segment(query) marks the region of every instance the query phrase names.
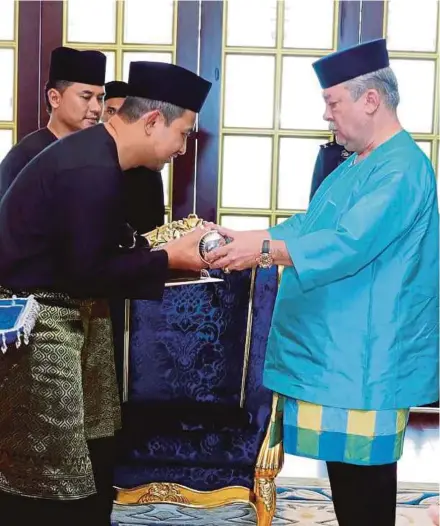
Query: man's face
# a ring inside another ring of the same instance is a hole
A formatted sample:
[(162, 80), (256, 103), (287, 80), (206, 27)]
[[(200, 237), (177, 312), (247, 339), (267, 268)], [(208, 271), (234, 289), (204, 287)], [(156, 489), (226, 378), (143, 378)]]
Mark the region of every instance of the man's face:
[(159, 112), (155, 112), (156, 116), (149, 119), (146, 123), (147, 134), (149, 135), (151, 148), (148, 153), (147, 166), (158, 171), (162, 170), (165, 164), (180, 155), (184, 155), (186, 151), (187, 140), (194, 128), (196, 117), (196, 113), (185, 109), (184, 115), (174, 120), (167, 126), (163, 117)]
[(48, 96), (53, 109), (57, 112), (57, 118), (73, 131), (81, 130), (92, 126), (98, 123), (101, 117), (103, 108), (104, 87), (97, 86), (78, 83), (73, 83), (60, 93), (56, 90), (49, 90)]
[(326, 107), (324, 115), (324, 120), (328, 121), (330, 130), (334, 131), (337, 143), (345, 147), (348, 151), (359, 152), (359, 148), (363, 148), (363, 135), (368, 115), (366, 111), (366, 101), (363, 95), (356, 101), (354, 101), (348, 89), (342, 84), (324, 90), (323, 94)]
[(107, 122), (113, 115), (115, 115), (125, 101), (125, 98), (119, 97), (115, 97), (113, 98), (107, 99), (104, 103), (104, 111), (102, 116), (102, 120), (103, 122)]

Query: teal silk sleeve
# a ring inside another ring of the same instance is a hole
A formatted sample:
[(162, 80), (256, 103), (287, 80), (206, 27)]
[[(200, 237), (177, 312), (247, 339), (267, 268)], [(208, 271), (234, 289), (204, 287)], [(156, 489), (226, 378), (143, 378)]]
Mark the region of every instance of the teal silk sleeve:
[(269, 232), (273, 240), (285, 240), (289, 235), (289, 237), (293, 236), (297, 234), (305, 218), (306, 213), (297, 213), (286, 220), (284, 222), (269, 229)]
[[(286, 229), (283, 237), (297, 273), (302, 289), (306, 291), (354, 275), (372, 261), (411, 227), (426, 205), (426, 188), (415, 184), (430, 178), (411, 178), (403, 171), (393, 171), (379, 178), (372, 176), (361, 195), (353, 205), (339, 217), (334, 227), (326, 229), (317, 229), (301, 235), (289, 235)], [(424, 170), (419, 164), (415, 169)]]

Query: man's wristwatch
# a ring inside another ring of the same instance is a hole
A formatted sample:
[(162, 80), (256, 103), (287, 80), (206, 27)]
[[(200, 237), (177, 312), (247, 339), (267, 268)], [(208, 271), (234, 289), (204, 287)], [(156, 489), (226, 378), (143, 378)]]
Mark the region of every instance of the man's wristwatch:
[(261, 268), (267, 269), (271, 267), (272, 266), (274, 262), (273, 257), (270, 250), (270, 240), (264, 240), (262, 244), (262, 247), (261, 252), (258, 258), (257, 259), (258, 266)]

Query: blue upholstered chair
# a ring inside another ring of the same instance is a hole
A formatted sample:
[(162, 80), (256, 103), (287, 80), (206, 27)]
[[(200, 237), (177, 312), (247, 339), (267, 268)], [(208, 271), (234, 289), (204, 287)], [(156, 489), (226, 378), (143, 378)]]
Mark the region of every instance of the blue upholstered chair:
[[(261, 385), (266, 346), (277, 289), (277, 268), (267, 270), (235, 272), (227, 275), (217, 271), (210, 274), (222, 278), (224, 282), (166, 288), (162, 303), (137, 300), (128, 303), (126, 325), (123, 375), (124, 381), (123, 428), (119, 436), (117, 468), (115, 475), (116, 501), (120, 504), (139, 504), (164, 502), (213, 507), (235, 502), (248, 502), (256, 508), (259, 526), (271, 525), (276, 502), (275, 477), (281, 468), (283, 456), (282, 446), (269, 447), (269, 422), (276, 403), (272, 393)], [(115, 328), (120, 355), (123, 340), (120, 315)]]

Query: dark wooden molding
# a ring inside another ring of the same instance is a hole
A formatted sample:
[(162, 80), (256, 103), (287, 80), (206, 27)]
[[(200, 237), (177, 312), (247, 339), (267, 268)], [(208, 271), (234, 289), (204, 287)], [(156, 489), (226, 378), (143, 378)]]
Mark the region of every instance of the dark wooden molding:
[(365, 42), (383, 37), (383, 27), (385, 7), (384, 0), (379, 0), (369, 1), (363, 0), (362, 5), (361, 30), (360, 42)]
[(338, 32), (338, 49), (344, 49), (359, 43), (360, 35), (361, 7), (362, 2), (359, 0), (340, 0)]
[(40, 51), (41, 37), (40, 28), (42, 1), (36, 0), (20, 0), (19, 5), (18, 33), (17, 82), (17, 142), (25, 136), (39, 128), (39, 108), (40, 88), (39, 84), (40, 72)]
[[(175, 219), (181, 219), (194, 211), (195, 205), (194, 198), (195, 176), (196, 136), (194, 135), (187, 140), (187, 150), (185, 156), (180, 156), (174, 161), (173, 168), (172, 209), (172, 217)], [(176, 63), (185, 68), (197, 73), (199, 48), (198, 44), (200, 3), (195, 1), (179, 0), (178, 7), (176, 54)]]
[(39, 127), (43, 127), (47, 124), (48, 120), (44, 95), (44, 86), (47, 80), (49, 70), (51, 53), (53, 49), (62, 45), (63, 39), (63, 2), (55, 0), (43, 0), (41, 3), (41, 48), (40, 71), (40, 97), (39, 120)]
[(196, 213), (207, 221), (217, 221), (217, 202), (219, 173), (218, 169), (220, 146), (220, 121), (222, 62), (222, 40), (223, 32), (222, 28), (224, 1), (214, 0), (202, 0), (201, 7), (200, 66), (200, 72), (201, 76), (212, 82), (212, 87), (205, 104), (199, 116), (199, 125), (197, 155), (196, 197)]

